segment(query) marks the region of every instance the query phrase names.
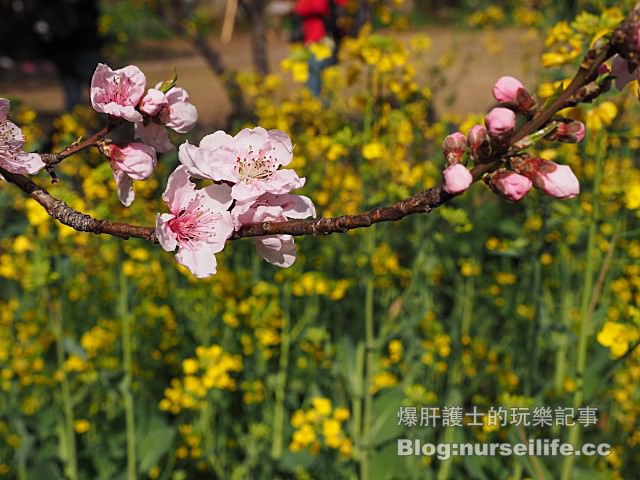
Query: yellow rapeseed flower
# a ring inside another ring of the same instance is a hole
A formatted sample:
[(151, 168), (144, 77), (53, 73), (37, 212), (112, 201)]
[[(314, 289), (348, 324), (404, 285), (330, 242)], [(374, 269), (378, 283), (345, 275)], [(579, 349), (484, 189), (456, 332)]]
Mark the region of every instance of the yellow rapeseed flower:
[(330, 399), (322, 397), (313, 397), (311, 401), (312, 406), (319, 415), (325, 417), (329, 416), (331, 412), (332, 407)]
[(90, 423), (88, 420), (84, 419), (79, 419), (74, 421), (74, 429), (78, 434), (82, 434), (87, 432), (90, 428)]

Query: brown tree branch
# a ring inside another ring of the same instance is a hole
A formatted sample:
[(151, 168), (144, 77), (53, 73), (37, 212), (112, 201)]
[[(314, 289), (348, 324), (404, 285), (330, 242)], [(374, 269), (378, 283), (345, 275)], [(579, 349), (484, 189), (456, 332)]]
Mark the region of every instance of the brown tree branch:
[(8, 181), (14, 184), (45, 208), (49, 215), (63, 224), (82, 232), (91, 232), (97, 234), (103, 233), (126, 239), (133, 237), (141, 238), (157, 244), (153, 228), (144, 227), (96, 219), (88, 215), (73, 209), (64, 202), (54, 197), (45, 189), (37, 185), (26, 176), (12, 173), (0, 167), (0, 174)]
[[(342, 233), (352, 229), (368, 227), (376, 223), (399, 220), (409, 215), (419, 213), (428, 213), (455, 196), (445, 191), (441, 185), (422, 192), (389, 206), (375, 208), (360, 214), (318, 219), (296, 220), (281, 222), (267, 222), (245, 225), (233, 234), (231, 239), (279, 234), (287, 234), (296, 236), (307, 235), (324, 235), (338, 232)], [(488, 162), (478, 164), (471, 171), (473, 182), (477, 182), (486, 174), (500, 167), (508, 156), (517, 152), (516, 143), (545, 125), (559, 109), (563, 108), (576, 92), (594, 79), (600, 65), (618, 51), (625, 42), (624, 31), (629, 23), (638, 21), (640, 10), (636, 10), (620, 27), (613, 32), (611, 41), (588, 51), (576, 75), (567, 89), (547, 107), (542, 110), (516, 132), (510, 140), (509, 144), (495, 152)], [(45, 208), (49, 215), (66, 225), (80, 231), (100, 234), (104, 233), (126, 239), (132, 237), (140, 238), (154, 243), (158, 243), (154, 227), (145, 227), (96, 219), (88, 215), (73, 209), (62, 201), (52, 196), (44, 189), (25, 176), (11, 173), (0, 167), (0, 173), (8, 181), (14, 184)], [(88, 139), (71, 146), (57, 154), (44, 155), (45, 162), (51, 165), (58, 163), (64, 158), (89, 146), (105, 136), (112, 127), (109, 125)]]

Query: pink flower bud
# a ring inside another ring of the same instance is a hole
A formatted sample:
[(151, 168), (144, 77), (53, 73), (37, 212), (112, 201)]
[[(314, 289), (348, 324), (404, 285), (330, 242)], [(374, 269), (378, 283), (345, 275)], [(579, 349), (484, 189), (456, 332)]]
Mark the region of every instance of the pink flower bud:
[(509, 103), (515, 103), (518, 97), (518, 89), (525, 89), (524, 85), (517, 79), (511, 76), (501, 76), (496, 82), (493, 87), (493, 96), (498, 102)]
[(550, 134), (546, 138), (550, 140), (572, 143), (578, 143), (584, 138), (586, 129), (583, 123), (579, 121), (572, 121), (564, 123), (559, 123), (556, 129)]
[(458, 164), (466, 149), (466, 137), (460, 132), (456, 132), (449, 135), (443, 140), (443, 147), (444, 155), (448, 165)]
[(467, 168), (461, 164), (456, 164), (448, 167), (443, 171), (444, 181), (444, 190), (450, 194), (457, 195), (462, 193), (467, 190), (473, 181), (473, 177)]
[(547, 194), (556, 198), (563, 199), (567, 199), (572, 198), (578, 195), (580, 191), (579, 181), (569, 166), (557, 164), (551, 161), (538, 158), (525, 158), (511, 161), (512, 166), (516, 172), (526, 176), (533, 181), (533, 185)]
[(508, 170), (499, 170), (491, 178), (489, 185), (493, 191), (497, 193), (507, 200), (516, 202), (522, 199), (529, 191), (532, 187), (532, 181), (525, 176)]
[(147, 92), (145, 96), (141, 100), (139, 106), (139, 110), (144, 113), (150, 116), (154, 116), (158, 114), (164, 106), (169, 105), (164, 94), (159, 90), (154, 88), (150, 88)]
[(508, 108), (500, 107), (495, 107), (485, 116), (485, 122), (488, 132), (491, 137), (501, 141), (506, 140), (511, 134), (515, 128), (516, 122), (516, 117), (514, 112)]
[(161, 123), (179, 133), (188, 133), (195, 125), (198, 118), (198, 113), (196, 107), (189, 102), (189, 97), (186, 91), (182, 88), (173, 87), (165, 95), (168, 105), (159, 113), (159, 119)]
[(480, 163), (487, 159), (491, 152), (491, 146), (487, 132), (484, 126), (480, 125), (475, 125), (470, 130), (467, 137), (468, 143), (472, 158), (476, 163)]

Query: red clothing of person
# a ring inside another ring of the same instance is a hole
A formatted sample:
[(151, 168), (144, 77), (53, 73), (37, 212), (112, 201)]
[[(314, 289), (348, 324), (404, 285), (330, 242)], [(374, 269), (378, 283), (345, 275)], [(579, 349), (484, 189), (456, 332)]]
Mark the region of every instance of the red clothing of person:
[[(295, 13), (302, 17), (302, 25), (304, 40), (305, 44), (313, 43), (321, 39), (327, 35), (325, 24), (325, 19), (330, 15), (330, 9), (329, 0), (297, 0), (294, 9)], [(336, 5), (342, 6), (346, 5), (347, 0), (333, 0)]]

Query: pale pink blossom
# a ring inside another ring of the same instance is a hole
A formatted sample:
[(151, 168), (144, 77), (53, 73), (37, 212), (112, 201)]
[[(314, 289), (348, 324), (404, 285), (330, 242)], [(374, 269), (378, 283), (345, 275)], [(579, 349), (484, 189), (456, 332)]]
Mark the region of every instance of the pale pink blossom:
[(462, 193), (467, 190), (473, 181), (473, 177), (467, 168), (461, 164), (456, 164), (446, 168), (443, 173), (444, 179), (444, 190), (449, 193), (455, 195)]
[(198, 118), (198, 113), (196, 108), (193, 104), (189, 102), (189, 97), (187, 92), (182, 88), (173, 87), (165, 94), (166, 104), (158, 113), (158, 120), (164, 125), (179, 133), (188, 133), (195, 125)]
[(516, 122), (516, 117), (514, 112), (508, 108), (500, 107), (495, 107), (485, 116), (485, 122), (489, 135), (495, 139), (502, 140), (508, 138), (515, 128)]
[(260, 126), (252, 129), (243, 129), (234, 138), (221, 131), (205, 136), (198, 147), (187, 143), (181, 145), (179, 149), (179, 160), (194, 176), (233, 183), (232, 196), (236, 202), (236, 208), (243, 212), (249, 209), (254, 201), (267, 192), (277, 195), (287, 193), (304, 185), (304, 178), (299, 178), (293, 169), (279, 169), (292, 161), (292, 142), (286, 134), (278, 130), (266, 130)]
[(510, 201), (516, 202), (520, 200), (529, 192), (533, 185), (531, 180), (525, 176), (511, 171), (503, 170), (495, 173), (491, 178), (490, 185), (492, 189), (506, 199)]
[(547, 194), (556, 198), (563, 199), (568, 199), (577, 196), (580, 192), (580, 187), (578, 179), (568, 165), (561, 165), (548, 160), (537, 158), (527, 158), (512, 161), (512, 167), (519, 173), (528, 177), (536, 188), (543, 191)]
[(121, 118), (133, 122), (142, 121), (142, 114), (135, 109), (144, 94), (146, 79), (143, 73), (137, 66), (131, 65), (114, 71), (107, 64), (98, 64), (91, 81), (91, 102), (94, 109), (98, 112)]
[(138, 107), (140, 111), (150, 116), (154, 116), (158, 114), (162, 109), (168, 105), (168, 102), (164, 93), (156, 88), (150, 88), (145, 95), (140, 101), (139, 107)]
[(515, 103), (518, 98), (518, 91), (521, 89), (525, 89), (524, 85), (517, 79), (511, 76), (501, 76), (494, 85), (492, 92), (494, 97), (498, 102), (509, 103)]
[(170, 213), (158, 214), (156, 222), (156, 235), (161, 246), (167, 251), (173, 251), (177, 248), (176, 260), (189, 269), (197, 278), (203, 278), (217, 273), (217, 264), (215, 254), (223, 250), (226, 241), (233, 232), (233, 223), (228, 209), (232, 203), (231, 190), (228, 185), (213, 184), (199, 190), (190, 180), (188, 170), (183, 166), (179, 166), (170, 176), (163, 198), (169, 207)]
[[(236, 229), (243, 225), (252, 223), (271, 222), (280, 222), (292, 219), (302, 219), (311, 216), (315, 218), (316, 214), (315, 208), (311, 200), (304, 196), (286, 194), (276, 195), (267, 193), (261, 196), (248, 210), (240, 212), (236, 207), (231, 212)], [(295, 262), (296, 252), (293, 236), (281, 234), (253, 238), (257, 251), (267, 262), (283, 268), (291, 266)]]
[(443, 152), (448, 165), (452, 165), (458, 163), (464, 154), (466, 149), (466, 137), (460, 132), (455, 132), (445, 137), (443, 144)]
[(0, 98), (0, 166), (11, 173), (22, 174), (35, 174), (46, 166), (39, 155), (35, 153), (27, 153), (22, 150), (25, 142), (25, 138), (20, 128), (7, 119), (10, 109), (10, 101), (4, 98)]
[(118, 189), (118, 196), (122, 204), (128, 207), (133, 202), (134, 196), (132, 180), (145, 180), (152, 174), (157, 164), (156, 153), (152, 147), (142, 143), (132, 143), (122, 146), (114, 144), (109, 144), (104, 151), (109, 158)]

